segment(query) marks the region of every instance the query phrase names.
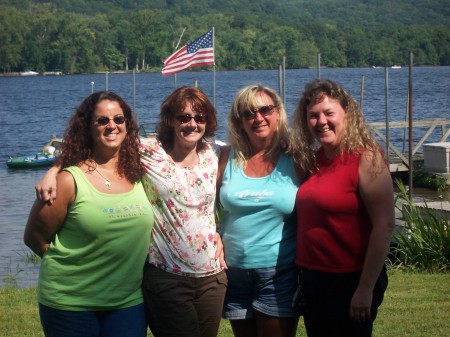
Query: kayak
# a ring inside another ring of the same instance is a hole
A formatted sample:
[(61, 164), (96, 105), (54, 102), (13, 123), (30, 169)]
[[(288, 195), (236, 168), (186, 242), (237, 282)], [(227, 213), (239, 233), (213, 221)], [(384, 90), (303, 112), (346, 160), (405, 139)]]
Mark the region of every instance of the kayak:
[(23, 168), (31, 168), (51, 166), (54, 162), (56, 158), (59, 153), (59, 148), (62, 143), (62, 139), (58, 138), (54, 135), (53, 135), (50, 141), (39, 152), (27, 155), (21, 156), (11, 157), (6, 161), (6, 165), (10, 168), (16, 169)]
[(49, 154), (43, 152), (39, 152), (31, 155), (20, 156), (16, 157), (12, 157), (7, 160), (6, 165), (10, 168), (30, 168), (50, 166), (53, 165), (54, 159), (55, 161), (55, 156), (49, 156)]

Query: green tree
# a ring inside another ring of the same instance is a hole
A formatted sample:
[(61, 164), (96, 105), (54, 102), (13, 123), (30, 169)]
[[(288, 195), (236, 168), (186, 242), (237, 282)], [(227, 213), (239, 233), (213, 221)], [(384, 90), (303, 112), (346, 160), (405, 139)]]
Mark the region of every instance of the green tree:
[(428, 1), (416, 0), (410, 1), (400, 0), (394, 5), (386, 0), (368, 0), (363, 2), (354, 0), (331, 0), (325, 3), (306, 0), (279, 0), (275, 2), (267, 0), (233, 0), (224, 2), (205, 0), (101, 0), (49, 0), (43, 1), (21, 0), (0, 0), (0, 71), (22, 70), (28, 68), (39, 70), (60, 70), (66, 73), (78, 73), (109, 69), (160, 68), (164, 59), (174, 52), (182, 31), (186, 29), (178, 48), (215, 26), (216, 30), (215, 50), (216, 54), (216, 64), (219, 69), (264, 69), (277, 67), (285, 55), (287, 68), (313, 67), (320, 51), (322, 65), (330, 67), (357, 67), (375, 65), (407, 64), (409, 51), (413, 51), (416, 64), (450, 64), (450, 29), (445, 9), (445, 0)]
[(73, 14), (66, 14), (61, 22), (62, 28), (59, 35), (62, 68), (64, 73), (90, 73), (95, 72), (100, 64), (99, 57), (94, 53), (96, 40), (95, 32), (86, 25), (86, 20), (81, 16)]
[(359, 29), (353, 29), (346, 32), (346, 50), (347, 66), (352, 67), (356, 67), (367, 66), (371, 65), (370, 52), (370, 44), (369, 40), (371, 36), (368, 32), (358, 28)]
[(25, 48), (25, 37), (29, 29), (26, 19), (24, 14), (11, 7), (0, 6), (0, 68), (3, 72), (8, 71), (17, 70), (18, 66), (24, 63), (22, 56), (22, 53)]
[(32, 68), (38, 71), (42, 72), (46, 70), (57, 70), (57, 64), (51, 64), (49, 53), (49, 46), (54, 42), (57, 37), (59, 28), (58, 23), (59, 14), (57, 8), (50, 4), (38, 4), (31, 7), (31, 9), (27, 11), (27, 20), (32, 28), (28, 33), (26, 37), (27, 45), (25, 56), (29, 64), (32, 64)]
[(315, 41), (321, 55), (321, 61), (324, 66), (333, 67), (347, 67), (347, 62), (345, 52), (345, 41), (338, 31), (336, 27), (326, 24), (328, 25), (320, 25), (322, 26), (313, 25)]

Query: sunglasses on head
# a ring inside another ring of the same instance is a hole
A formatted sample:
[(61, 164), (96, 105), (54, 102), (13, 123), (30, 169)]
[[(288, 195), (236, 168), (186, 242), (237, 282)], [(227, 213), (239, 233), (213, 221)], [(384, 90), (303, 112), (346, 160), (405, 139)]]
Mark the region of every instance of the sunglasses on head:
[(103, 117), (99, 117), (95, 122), (99, 125), (104, 126), (108, 124), (111, 120), (117, 125), (123, 124), (125, 121), (125, 116), (115, 116), (112, 118), (107, 118), (109, 117), (101, 116)]
[(192, 116), (187, 114), (182, 114), (184, 115), (178, 115), (174, 117), (181, 123), (188, 123), (193, 119), (198, 124), (202, 124), (206, 123), (207, 116), (205, 115), (196, 115)]
[(273, 109), (276, 107), (272, 105), (264, 105), (266, 106), (262, 106), (256, 109), (247, 110), (242, 113), (244, 118), (247, 120), (252, 120), (256, 117), (256, 113), (258, 113), (263, 117), (269, 116), (273, 113)]

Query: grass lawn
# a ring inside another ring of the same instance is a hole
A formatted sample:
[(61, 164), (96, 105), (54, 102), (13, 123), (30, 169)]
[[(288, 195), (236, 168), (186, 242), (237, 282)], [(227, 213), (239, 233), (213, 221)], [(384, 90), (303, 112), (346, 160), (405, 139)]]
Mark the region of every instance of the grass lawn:
[[(395, 270), (389, 270), (389, 284), (384, 301), (380, 308), (374, 329), (374, 337), (450, 337), (450, 274), (434, 274), (412, 273)], [(0, 336), (10, 337), (35, 336), (44, 337), (38, 317), (35, 288), (22, 289), (8, 288), (0, 288)], [(223, 320), (219, 332), (219, 337), (233, 337), (229, 321)], [(307, 336), (301, 319), (296, 336)], [(153, 336), (150, 332), (147, 336)]]

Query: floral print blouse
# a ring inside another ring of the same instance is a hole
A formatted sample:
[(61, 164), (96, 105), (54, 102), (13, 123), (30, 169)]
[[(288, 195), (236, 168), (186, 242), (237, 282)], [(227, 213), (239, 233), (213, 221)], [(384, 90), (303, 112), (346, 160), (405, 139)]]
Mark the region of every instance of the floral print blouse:
[(216, 247), (214, 243), (214, 237), (216, 230), (214, 211), (216, 191), (216, 179), (218, 167), (218, 154), (211, 144), (205, 144), (205, 148), (199, 152), (199, 162), (195, 167), (184, 168), (176, 164), (170, 159), (157, 138), (141, 138), (141, 160), (145, 167), (145, 174), (143, 180), (145, 191), (154, 211), (155, 223), (151, 235), (151, 241), (149, 251), (149, 263), (168, 272), (193, 277), (201, 277), (217, 273), (221, 271), (219, 260), (215, 258)]

